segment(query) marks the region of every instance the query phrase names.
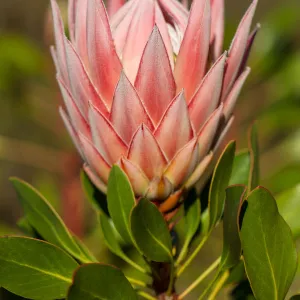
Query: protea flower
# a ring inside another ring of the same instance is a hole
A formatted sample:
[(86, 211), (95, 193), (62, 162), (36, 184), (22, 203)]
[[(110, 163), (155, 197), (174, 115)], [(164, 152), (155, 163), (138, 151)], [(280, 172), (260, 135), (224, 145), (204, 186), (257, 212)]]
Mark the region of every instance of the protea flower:
[(257, 2), (254, 0), (240, 23), (229, 51), (222, 52), (224, 21), (224, 0), (194, 0), (189, 13), (183, 4), (174, 0), (109, 0), (109, 20), (103, 0), (69, 0), (69, 25), (70, 41), (66, 38), (59, 10), (55, 0), (51, 0), (55, 27), (56, 49), (52, 51), (57, 70), (57, 77), (65, 103), (67, 113), (62, 109), (61, 114), (73, 140), (85, 163), (85, 170), (95, 184), (105, 193), (111, 165), (119, 164), (129, 178), (136, 196), (144, 196), (154, 201), (163, 201), (186, 186), (190, 186), (200, 178), (211, 164), (220, 144), (233, 120), (232, 112), (241, 89), (251, 69), (245, 67), (256, 30), (250, 34), (250, 28)]

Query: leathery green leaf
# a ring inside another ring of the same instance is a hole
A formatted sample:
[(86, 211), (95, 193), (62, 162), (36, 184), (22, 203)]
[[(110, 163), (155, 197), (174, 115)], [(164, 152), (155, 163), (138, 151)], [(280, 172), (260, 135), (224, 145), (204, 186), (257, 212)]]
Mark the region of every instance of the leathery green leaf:
[(243, 220), (241, 231), (241, 240), (246, 272), (256, 299), (261, 300), (280, 300), (284, 299), (295, 275), (297, 267), (297, 254), (290, 228), (279, 213), (275, 200), (269, 192), (265, 188), (258, 187), (251, 193), (247, 199), (248, 205)]
[(108, 300), (137, 300), (138, 298), (136, 293), (122, 272), (118, 269), (114, 267), (106, 265), (98, 264), (86, 264), (79, 267), (74, 276), (73, 283), (70, 288), (68, 293), (67, 300), (95, 300), (99, 299)]
[(25, 216), (30, 225), (40, 234), (43, 239), (63, 248), (76, 258), (83, 262), (87, 262), (91, 261), (91, 258), (86, 256), (79, 247), (66, 227), (62, 220), (45, 198), (35, 189), (27, 183), (17, 178), (12, 178), (11, 180), (18, 195), (18, 198), (24, 210)]
[(84, 171), (82, 169), (81, 174), (81, 182), (83, 190), (87, 199), (91, 204), (93, 208), (97, 211), (101, 211), (108, 215), (108, 211), (107, 204), (106, 196), (100, 191), (97, 188), (91, 181)]
[(131, 211), (135, 205), (135, 199), (133, 191), (129, 181), (126, 174), (122, 171), (120, 167), (115, 165), (112, 168), (109, 176), (108, 185), (107, 199), (108, 203), (108, 209), (111, 217), (117, 230), (126, 243), (132, 243), (132, 237), (130, 229), (129, 220)]
[(149, 259), (158, 262), (172, 262), (172, 247), (171, 236), (168, 229), (167, 225), (162, 215), (159, 211), (156, 206), (147, 199), (143, 198), (139, 202), (132, 211), (131, 216), (131, 230), (136, 243), (141, 252)]
[(236, 186), (231, 186), (226, 189), (226, 194), (224, 214), (223, 221), (223, 248), (220, 265), (223, 269), (227, 269), (231, 268), (239, 263), (241, 254), (241, 244), (239, 234), (239, 226), (238, 224), (239, 220), (238, 218), (240, 209), (245, 195), (248, 187), (241, 185), (234, 185)]
[(35, 299), (48, 300), (65, 298), (69, 287), (72, 282), (72, 276), (74, 271), (78, 266), (77, 262), (65, 252), (59, 248), (46, 242), (30, 238), (20, 237), (12, 237), (4, 237), (0, 238), (0, 286), (19, 296), (31, 299)]
[(258, 136), (256, 123), (250, 128), (248, 140), (250, 152), (251, 161), (250, 165), (249, 182), (249, 192), (258, 186), (260, 181), (260, 177), (259, 156), (259, 151)]
[(185, 239), (180, 253), (177, 260), (177, 264), (181, 262), (185, 257), (188, 251), (189, 246), (191, 242), (199, 227), (201, 219), (201, 205), (200, 200), (198, 197), (195, 189), (192, 189), (189, 193), (187, 197), (184, 202), (184, 217), (183, 217), (185, 224)]
[(227, 145), (220, 158), (215, 168), (212, 179), (209, 192), (209, 201), (208, 205), (209, 215), (209, 224), (208, 231), (212, 230), (213, 228), (220, 219), (222, 215), (224, 207), (225, 195), (225, 191), (229, 183), (230, 178), (232, 171), (235, 152), (235, 142), (233, 141)]
[(236, 155), (234, 159), (233, 168), (230, 180), (229, 185), (233, 185), (240, 184), (248, 186), (249, 175), (250, 171), (250, 154), (248, 150), (243, 150), (245, 151), (242, 151), (237, 154)]

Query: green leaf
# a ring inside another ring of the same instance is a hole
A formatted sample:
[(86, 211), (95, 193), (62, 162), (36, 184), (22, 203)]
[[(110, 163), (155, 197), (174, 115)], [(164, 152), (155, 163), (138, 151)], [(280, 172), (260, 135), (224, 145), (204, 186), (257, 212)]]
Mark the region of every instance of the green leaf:
[(222, 253), (220, 266), (225, 270), (231, 268), (239, 263), (241, 254), (241, 244), (239, 234), (239, 224), (238, 226), (239, 219), (238, 219), (240, 207), (248, 187), (241, 185), (237, 185), (226, 188), (226, 196), (224, 213), (223, 222), (223, 249)]
[(209, 201), (208, 205), (209, 215), (209, 224), (208, 231), (211, 231), (216, 224), (220, 219), (222, 215), (224, 207), (225, 195), (225, 191), (229, 183), (230, 178), (233, 166), (234, 157), (235, 153), (235, 142), (233, 141), (227, 145), (220, 158), (215, 168), (212, 179), (209, 192)]
[(147, 199), (143, 198), (139, 202), (137, 206), (132, 210), (131, 219), (131, 230), (134, 238), (138, 246), (141, 251), (148, 259), (159, 262), (172, 262), (172, 247), (171, 236), (168, 229), (167, 225), (162, 215), (159, 211), (156, 206)]
[(86, 173), (82, 170), (80, 175), (82, 187), (84, 192), (87, 199), (91, 204), (94, 209), (98, 212), (99, 210), (103, 212), (108, 215), (109, 215), (108, 209), (107, 206), (107, 202), (106, 195), (105, 195), (100, 191), (97, 188), (90, 180)]
[(122, 258), (126, 257), (126, 256), (121, 247), (119, 243), (118, 238), (116, 235), (116, 232), (110, 219), (103, 213), (102, 212), (99, 216), (100, 223), (104, 238), (105, 242), (107, 246), (110, 250), (112, 252), (116, 255)]
[(248, 205), (243, 220), (241, 232), (241, 240), (246, 271), (249, 280), (255, 296), (257, 300), (284, 299), (294, 277), (297, 267), (297, 254), (290, 228), (279, 213), (275, 200), (272, 196), (266, 189), (259, 187), (254, 190), (249, 196), (247, 200)]
[(99, 299), (108, 300), (139, 300), (136, 293), (122, 272), (118, 269), (114, 267), (106, 265), (96, 264), (87, 264), (78, 268), (78, 269), (75, 273), (73, 283), (68, 293), (67, 300), (95, 300)]
[(110, 251), (121, 258), (133, 267), (143, 273), (147, 273), (147, 271), (142, 267), (133, 261), (126, 255), (122, 249), (118, 240), (118, 234), (112, 224), (110, 219), (104, 213), (100, 213), (102, 214), (99, 214), (100, 223), (104, 238), (106, 244)]
[(291, 297), (290, 300), (300, 300), (300, 295), (295, 295)]
[(290, 189), (279, 194), (276, 198), (279, 211), (282, 216), (288, 224), (291, 229), (293, 234), (296, 238), (300, 237), (300, 222), (299, 213), (300, 205), (299, 201), (300, 197), (300, 184)]
[(89, 262), (90, 260), (81, 250), (67, 229), (65, 225), (59, 216), (47, 201), (40, 193), (27, 183), (17, 178), (12, 178), (11, 180), (17, 192), (19, 200), (24, 210), (25, 216), (32, 227), (47, 241), (63, 248), (76, 258), (84, 262)]
[(201, 219), (201, 205), (200, 200), (197, 196), (196, 190), (192, 189), (189, 193), (187, 197), (184, 202), (184, 219), (183, 217), (185, 224), (185, 239), (180, 253), (177, 260), (177, 264), (179, 264), (185, 257), (188, 251), (188, 248), (191, 242), (199, 227)]
[(250, 154), (248, 150), (246, 150), (237, 154), (234, 159), (233, 167), (229, 185), (233, 185), (240, 184), (248, 186), (249, 175), (250, 171)]
[(26, 298), (35, 299), (49, 300), (65, 298), (68, 288), (72, 282), (72, 275), (74, 271), (78, 266), (75, 260), (69, 256), (66, 252), (55, 246), (46, 242), (30, 238), (20, 237), (2, 237), (0, 240), (0, 286), (1, 286), (13, 293)]
[(132, 243), (132, 239), (129, 222), (130, 214), (132, 209), (135, 205), (135, 199), (133, 191), (129, 181), (126, 175), (119, 167), (115, 165), (112, 168), (109, 176), (108, 185), (107, 199), (108, 203), (108, 209), (111, 217), (117, 230), (120, 234), (124, 241), (128, 243)]
[(249, 191), (253, 190), (255, 188), (259, 185), (260, 179), (259, 157), (259, 151), (258, 138), (257, 127), (255, 123), (250, 129), (249, 134), (249, 145), (251, 160), (250, 168), (249, 183)]

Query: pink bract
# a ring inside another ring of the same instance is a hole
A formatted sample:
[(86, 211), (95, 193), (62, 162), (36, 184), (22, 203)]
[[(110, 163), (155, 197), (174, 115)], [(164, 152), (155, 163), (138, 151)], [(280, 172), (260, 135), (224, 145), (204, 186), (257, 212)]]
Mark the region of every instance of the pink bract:
[(66, 38), (59, 9), (55, 0), (51, 0), (55, 32), (56, 48), (51, 48), (57, 71), (57, 77), (65, 103), (65, 109), (60, 109), (63, 119), (75, 144), (85, 163), (84, 167), (91, 180), (105, 193), (110, 170), (113, 164), (118, 164), (128, 176), (137, 197), (145, 196), (153, 200), (163, 200), (186, 185), (189, 186), (199, 180), (211, 166), (219, 146), (233, 120), (233, 110), (242, 87), (250, 71), (246, 64), (255, 33), (249, 33), (257, 2), (254, 0), (241, 21), (229, 50), (223, 52), (224, 18), (224, 0), (194, 0), (189, 12), (183, 4), (175, 0), (110, 0), (108, 6), (109, 18), (103, 0), (69, 0), (69, 23), (70, 41)]

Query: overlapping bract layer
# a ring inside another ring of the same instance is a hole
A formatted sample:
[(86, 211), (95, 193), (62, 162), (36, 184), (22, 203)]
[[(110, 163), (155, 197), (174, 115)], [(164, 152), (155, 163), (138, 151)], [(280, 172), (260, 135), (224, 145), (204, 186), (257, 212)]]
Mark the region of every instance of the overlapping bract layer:
[(65, 37), (63, 25), (57, 3), (52, 0), (53, 17), (55, 28), (56, 47), (52, 52), (57, 70), (57, 77), (65, 103), (67, 113), (61, 109), (62, 116), (77, 148), (86, 163), (85, 170), (97, 186), (105, 192), (110, 169), (113, 164), (119, 164), (129, 177), (136, 196), (146, 196), (152, 199), (164, 199), (184, 185), (188, 181), (197, 181), (212, 161), (213, 156), (233, 119), (232, 112), (239, 93), (249, 73), (246, 63), (257, 29), (250, 34), (250, 28), (257, 1), (253, 1), (240, 24), (229, 51), (222, 53), (224, 22), (224, 0), (194, 0), (189, 13), (182, 4), (175, 0), (131, 0), (127, 2), (119, 0), (109, 0), (109, 20), (102, 0), (69, 0), (69, 21), (70, 41)]

